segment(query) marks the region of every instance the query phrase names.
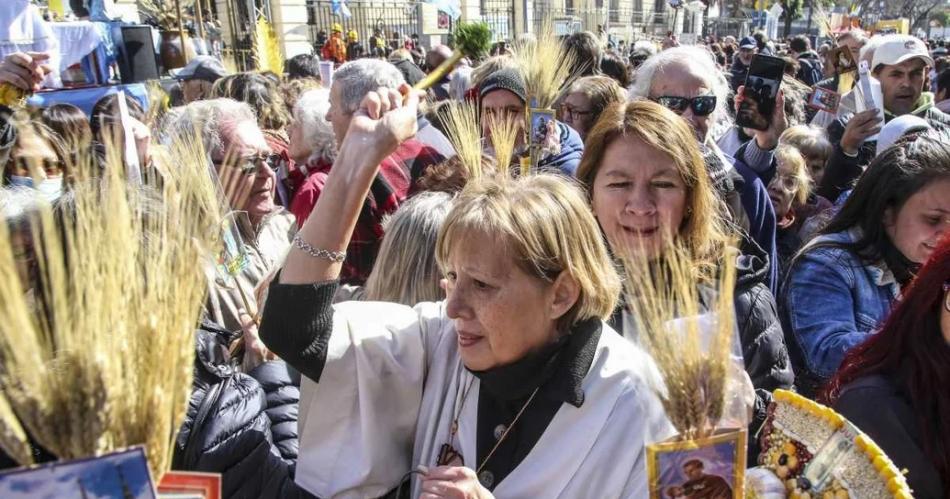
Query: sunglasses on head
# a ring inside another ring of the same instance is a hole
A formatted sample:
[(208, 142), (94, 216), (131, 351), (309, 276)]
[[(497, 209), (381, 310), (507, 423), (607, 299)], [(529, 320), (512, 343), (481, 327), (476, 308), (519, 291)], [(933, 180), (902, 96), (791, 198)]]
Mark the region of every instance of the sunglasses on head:
[(691, 108), (694, 114), (700, 116), (706, 116), (712, 113), (716, 109), (717, 99), (715, 95), (705, 95), (692, 98), (688, 98), (675, 96), (662, 96), (652, 99), (663, 106), (677, 113), (683, 113), (687, 108)]

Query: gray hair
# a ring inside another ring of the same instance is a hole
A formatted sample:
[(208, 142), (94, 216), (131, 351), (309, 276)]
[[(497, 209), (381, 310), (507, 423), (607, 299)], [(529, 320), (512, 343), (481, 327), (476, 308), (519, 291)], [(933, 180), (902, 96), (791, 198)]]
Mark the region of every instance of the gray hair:
[(333, 82), (340, 85), (342, 89), (342, 106), (346, 112), (352, 113), (358, 110), (361, 102), (366, 95), (380, 88), (396, 89), (406, 81), (401, 72), (393, 65), (387, 62), (375, 59), (360, 59), (343, 64), (333, 75)]
[(165, 142), (170, 143), (182, 138), (191, 137), (197, 132), (200, 136), (206, 152), (210, 154), (224, 155), (224, 141), (222, 137), (227, 131), (232, 130), (239, 124), (248, 121), (258, 124), (255, 113), (249, 105), (229, 98), (219, 98), (193, 102), (183, 107), (173, 109), (166, 116), (163, 128), (165, 132)]
[(293, 109), (293, 116), (296, 124), (301, 130), (304, 144), (310, 152), (309, 160), (321, 158), (331, 162), (335, 160), (336, 148), (333, 130), (331, 124), (325, 119), (330, 106), (329, 97), (330, 90), (323, 88), (307, 90), (300, 96)]
[(653, 80), (657, 73), (671, 66), (680, 65), (689, 69), (691, 73), (701, 78), (717, 98), (717, 106), (711, 117), (710, 138), (716, 140), (734, 125), (728, 106), (731, 88), (723, 72), (718, 68), (713, 55), (708, 49), (702, 46), (680, 46), (664, 50), (648, 58), (637, 70), (633, 84), (630, 89), (629, 94), (630, 99), (648, 99)]
[(440, 284), (442, 274), (436, 259), (436, 244), (440, 230), (454, 203), (453, 196), (444, 192), (427, 191), (418, 194), (411, 198), (383, 222), (385, 234), (374, 267), (366, 282), (365, 300), (394, 302), (412, 306), (421, 302), (442, 300), (444, 296)]
[(466, 93), (473, 85), (472, 79), (473, 69), (469, 67), (460, 67), (452, 72), (449, 87), (449, 95), (451, 99), (464, 102)]

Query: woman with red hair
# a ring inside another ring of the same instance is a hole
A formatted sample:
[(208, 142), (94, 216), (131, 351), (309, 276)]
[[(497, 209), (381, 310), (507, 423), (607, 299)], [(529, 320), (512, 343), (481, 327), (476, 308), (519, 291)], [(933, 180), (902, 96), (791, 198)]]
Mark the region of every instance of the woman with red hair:
[(823, 399), (871, 437), (901, 469), (909, 469), (907, 479), (918, 499), (944, 499), (950, 497), (950, 369), (950, 238), (944, 238), (887, 319), (881, 331), (847, 353), (840, 369), (825, 389)]

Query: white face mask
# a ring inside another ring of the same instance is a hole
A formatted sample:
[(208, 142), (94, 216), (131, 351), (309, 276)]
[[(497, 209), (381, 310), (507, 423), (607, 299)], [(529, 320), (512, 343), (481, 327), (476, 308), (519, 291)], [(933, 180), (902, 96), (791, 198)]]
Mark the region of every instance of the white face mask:
[(45, 197), (48, 202), (52, 203), (59, 199), (62, 194), (63, 186), (63, 178), (61, 175), (60, 177), (48, 178), (40, 182), (36, 189), (39, 192)]

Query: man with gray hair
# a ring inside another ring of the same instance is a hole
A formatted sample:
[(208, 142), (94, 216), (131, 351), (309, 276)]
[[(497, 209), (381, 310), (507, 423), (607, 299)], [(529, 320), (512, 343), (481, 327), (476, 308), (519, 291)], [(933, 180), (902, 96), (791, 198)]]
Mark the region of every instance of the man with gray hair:
[[(273, 157), (252, 109), (247, 104), (230, 99), (220, 98), (193, 102), (185, 106), (172, 109), (166, 117), (163, 128), (171, 141), (191, 141), (197, 132), (222, 186), (221, 193), (228, 207), (239, 214), (234, 224), (240, 234), (248, 264), (235, 278), (244, 290), (252, 290), (279, 264), (289, 247), (292, 234), (296, 232), (296, 225), (292, 215), (274, 202), (276, 179)], [(209, 277), (213, 280), (207, 304), (208, 313), (215, 322), (232, 331), (240, 330), (243, 322), (240, 312), (249, 306), (256, 309), (253, 292), (243, 298), (237, 286), (220, 283), (211, 271)]]
[[(728, 206), (736, 224), (744, 228), (752, 239), (768, 256), (772, 268), (768, 285), (775, 293), (777, 283), (776, 254), (775, 249), (776, 219), (766, 188), (756, 172), (770, 169), (773, 161), (771, 150), (776, 147), (779, 136), (786, 126), (783, 104), (780, 96), (776, 106), (776, 113), (768, 130), (755, 132), (754, 139), (745, 144), (743, 158), (733, 158), (723, 153), (715, 140), (733, 126), (728, 107), (730, 87), (723, 72), (718, 69), (711, 52), (701, 46), (681, 46), (662, 51), (650, 57), (638, 70), (629, 96), (655, 101), (677, 113), (691, 125), (701, 146), (711, 181)], [(745, 253), (758, 253), (747, 241), (742, 248)]]
[[(341, 272), (341, 282), (345, 284), (362, 285), (368, 277), (376, 258), (383, 234), (382, 221), (385, 216), (393, 212), (406, 200), (413, 188), (413, 184), (430, 166), (440, 163), (444, 158), (433, 148), (416, 139), (411, 139), (400, 145), (393, 154), (384, 160), (373, 183), (347, 249), (347, 256)], [(332, 125), (337, 145), (342, 143), (354, 114), (367, 94), (384, 89), (396, 94), (405, 82), (400, 71), (388, 62), (372, 59), (361, 59), (343, 64), (334, 74), (330, 92), (330, 107), (325, 119)], [(419, 133), (433, 128), (420, 122)], [(320, 194), (318, 190), (313, 197), (314, 206)]]

